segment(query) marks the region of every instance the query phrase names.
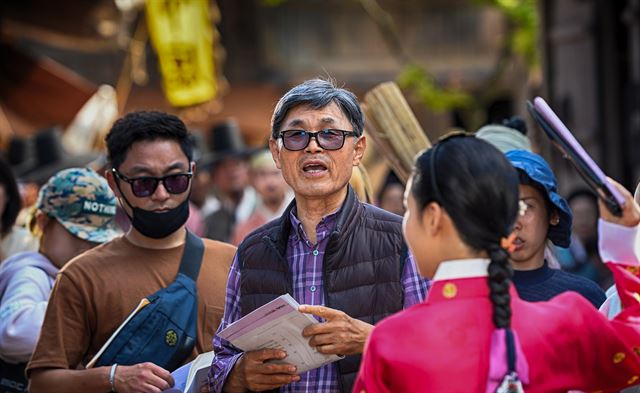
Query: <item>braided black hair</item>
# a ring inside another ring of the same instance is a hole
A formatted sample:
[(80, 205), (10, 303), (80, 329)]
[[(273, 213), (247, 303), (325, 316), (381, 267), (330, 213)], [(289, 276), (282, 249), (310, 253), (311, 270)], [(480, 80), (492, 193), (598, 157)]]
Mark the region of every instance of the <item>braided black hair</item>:
[(493, 322), (497, 328), (510, 328), (511, 314), (509, 287), (513, 272), (509, 263), (507, 251), (501, 247), (501, 239), (510, 235), (519, 209), (518, 196), (518, 176), (516, 171), (503, 154), (489, 143), (473, 137), (457, 134), (443, 140), (417, 158), (413, 175), (412, 194), (422, 210), (431, 202), (436, 202), (442, 206), (451, 218), (462, 240), (474, 250), (487, 252), (491, 260), (488, 269), (489, 278), (490, 298), (493, 308)]
[(509, 286), (513, 272), (512, 268), (508, 260), (509, 255), (505, 249), (499, 246), (495, 245), (488, 250), (491, 261), (488, 267), (489, 278), (488, 283), (490, 290), (490, 297), (493, 307), (493, 319), (494, 325), (498, 328), (509, 328), (511, 324), (511, 314)]

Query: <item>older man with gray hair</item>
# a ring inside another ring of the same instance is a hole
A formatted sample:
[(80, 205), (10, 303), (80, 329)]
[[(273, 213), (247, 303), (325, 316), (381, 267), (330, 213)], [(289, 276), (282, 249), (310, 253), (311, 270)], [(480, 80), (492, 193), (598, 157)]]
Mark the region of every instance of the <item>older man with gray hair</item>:
[[(294, 366), (286, 363), (286, 353), (275, 348), (243, 353), (218, 336), (214, 337), (215, 357), (210, 374), (210, 387), (213, 392), (238, 392), (270, 390), (292, 392), (350, 392), (359, 366), (364, 345), (375, 323), (387, 316), (423, 300), (427, 284), (419, 277), (415, 264), (402, 237), (402, 218), (360, 201), (348, 184), (353, 167), (360, 163), (366, 147), (366, 140), (363, 135), (364, 119), (356, 97), (350, 92), (327, 81), (317, 79), (307, 81), (293, 88), (282, 97), (274, 110), (269, 145), (274, 160), (296, 197), (281, 217), (257, 229), (241, 243), (234, 259), (228, 280), (224, 317), (218, 332), (248, 313), (285, 293), (291, 294), (302, 306), (299, 311), (315, 315), (322, 323), (306, 328), (303, 334), (320, 353), (347, 355), (344, 359), (298, 375)], [(275, 364), (270, 360), (284, 360)]]

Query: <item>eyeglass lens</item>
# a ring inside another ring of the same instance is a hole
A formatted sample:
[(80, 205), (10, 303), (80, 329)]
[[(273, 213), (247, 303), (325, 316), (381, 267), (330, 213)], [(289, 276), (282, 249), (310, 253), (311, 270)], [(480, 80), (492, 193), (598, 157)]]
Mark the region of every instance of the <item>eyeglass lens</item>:
[(170, 194), (179, 194), (184, 192), (188, 189), (190, 176), (186, 174), (176, 174), (174, 175), (170, 175), (162, 178), (148, 177), (144, 177), (135, 179), (131, 179), (130, 184), (131, 184), (132, 192), (138, 197), (147, 197), (153, 194), (156, 190), (160, 181), (162, 181), (165, 188)]
[(345, 135), (342, 131), (332, 130), (328, 130), (323, 130), (313, 133), (301, 130), (288, 131), (282, 132), (283, 142), (286, 148), (290, 150), (301, 150), (307, 147), (310, 142), (312, 136), (314, 136), (319, 146), (324, 149), (329, 150), (339, 150), (344, 144)]

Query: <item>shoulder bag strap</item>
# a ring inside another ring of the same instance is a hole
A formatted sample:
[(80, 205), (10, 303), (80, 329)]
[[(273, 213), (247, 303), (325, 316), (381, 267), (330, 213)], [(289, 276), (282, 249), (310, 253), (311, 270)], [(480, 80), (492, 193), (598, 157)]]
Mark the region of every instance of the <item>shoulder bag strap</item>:
[(179, 272), (190, 278), (196, 283), (202, 262), (204, 251), (204, 244), (201, 238), (187, 230), (185, 246), (182, 257)]

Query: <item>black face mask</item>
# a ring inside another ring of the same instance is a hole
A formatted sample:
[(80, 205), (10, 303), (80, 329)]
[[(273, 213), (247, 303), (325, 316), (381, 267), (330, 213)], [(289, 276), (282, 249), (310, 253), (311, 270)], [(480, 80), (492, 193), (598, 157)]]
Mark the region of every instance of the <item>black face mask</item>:
[(131, 221), (133, 227), (138, 231), (145, 236), (156, 239), (165, 238), (173, 233), (186, 223), (189, 216), (189, 196), (181, 204), (174, 208), (163, 212), (154, 212), (131, 206), (120, 189), (123, 201), (132, 209), (133, 217), (127, 215)]
[(159, 239), (169, 236), (185, 224), (189, 216), (189, 198), (174, 208), (164, 212), (154, 212), (135, 207), (132, 207), (133, 213), (131, 220), (132, 226), (142, 234), (150, 238)]

